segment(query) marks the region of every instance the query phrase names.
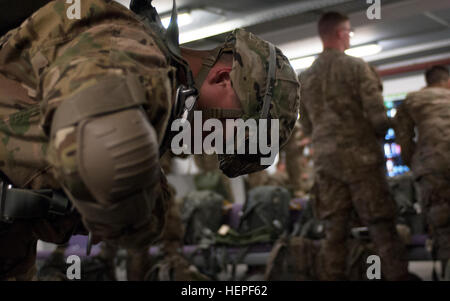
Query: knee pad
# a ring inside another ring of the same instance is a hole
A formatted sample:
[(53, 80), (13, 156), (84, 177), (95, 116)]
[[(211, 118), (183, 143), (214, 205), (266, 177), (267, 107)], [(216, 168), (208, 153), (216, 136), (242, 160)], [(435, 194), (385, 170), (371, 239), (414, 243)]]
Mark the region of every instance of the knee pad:
[(125, 229), (131, 234), (132, 230), (151, 223), (151, 219), (160, 178), (159, 158), (157, 136), (153, 128), (148, 122), (144, 113), (139, 109), (135, 108), (83, 121), (73, 129), (76, 143), (75, 160), (61, 160), (61, 169), (66, 170), (76, 170), (75, 176), (69, 176), (70, 188), (65, 190), (70, 195), (75, 206), (81, 214), (86, 225), (93, 233), (107, 239), (114, 239), (120, 237)]
[[(80, 213), (87, 228), (96, 235), (106, 239), (116, 239), (131, 234), (152, 224), (152, 215), (160, 189), (159, 145), (157, 135), (140, 105), (145, 98), (145, 94), (134, 78), (121, 79), (109, 78), (62, 102), (55, 112), (52, 123), (50, 147), (47, 159), (53, 164), (57, 177), (63, 185), (66, 192)], [(150, 241), (149, 235), (141, 235), (143, 241)], [(148, 229), (145, 233), (155, 232), (155, 229)]]
[(77, 160), (80, 177), (93, 196), (100, 204), (107, 205), (124, 199), (149, 187), (154, 187), (159, 181), (159, 159), (157, 135), (144, 114), (139, 108), (127, 110), (92, 119), (83, 122), (78, 126), (77, 133), (78, 148), (77, 155)]

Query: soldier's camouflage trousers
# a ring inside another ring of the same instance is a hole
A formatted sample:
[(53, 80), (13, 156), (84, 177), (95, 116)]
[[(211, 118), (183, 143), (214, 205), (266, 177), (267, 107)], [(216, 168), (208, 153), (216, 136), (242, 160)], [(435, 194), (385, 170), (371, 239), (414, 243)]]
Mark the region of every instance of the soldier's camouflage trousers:
[(396, 231), (395, 225), (396, 207), (395, 202), (390, 196), (383, 170), (378, 165), (372, 168), (360, 172), (350, 181), (346, 181), (332, 177), (323, 172), (316, 173), (314, 190), (316, 195), (315, 210), (317, 217), (325, 222), (326, 237), (323, 242), (319, 256), (322, 268), (319, 276), (320, 280), (347, 280), (346, 272), (348, 253), (348, 240), (350, 233), (350, 221), (354, 209), (361, 222), (369, 228), (371, 238), (375, 245), (375, 250), (381, 258), (381, 272), (387, 280), (398, 280), (407, 279), (407, 270), (406, 251)]
[(422, 204), (423, 211), (426, 217), (434, 243), (437, 259), (445, 260), (450, 258), (450, 172), (447, 174), (430, 174), (419, 177), (418, 181), (420, 192), (420, 197)]
[(34, 265), (25, 273), (20, 275), (8, 277), (4, 279), (0, 279), (0, 280), (5, 281), (37, 281), (37, 270), (35, 265)]
[(31, 274), (35, 271), (36, 248), (38, 239), (48, 242), (59, 244), (67, 242), (72, 234), (86, 234), (80, 225), (80, 216), (75, 212), (68, 216), (64, 216), (48, 219), (44, 219), (25, 221), (15, 221), (11, 224), (0, 222), (0, 280), (18, 278), (32, 280), (35, 275)]

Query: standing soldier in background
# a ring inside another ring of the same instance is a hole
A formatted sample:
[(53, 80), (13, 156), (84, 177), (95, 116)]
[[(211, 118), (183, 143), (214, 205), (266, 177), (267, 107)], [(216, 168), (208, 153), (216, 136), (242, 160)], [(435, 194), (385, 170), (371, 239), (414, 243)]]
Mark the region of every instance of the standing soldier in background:
[[(56, 0), (39, 9), (19, 27), (10, 31), (0, 39), (0, 114), (3, 118), (0, 127), (0, 168), (2, 172), (2, 203), (0, 207), (0, 245), (8, 247), (0, 247), (0, 279), (32, 279), (35, 269), (36, 245), (38, 239), (55, 243), (65, 243), (83, 225), (97, 242), (101, 240), (139, 253), (147, 251), (149, 246), (161, 236), (166, 220), (166, 213), (171, 193), (158, 159), (170, 146), (170, 125), (173, 120), (185, 116), (192, 117), (194, 109), (203, 111), (203, 118), (278, 119), (280, 147), (284, 145), (294, 127), (299, 101), (299, 85), (289, 61), (275, 46), (242, 29), (234, 30), (220, 46), (211, 51), (198, 51), (179, 47), (176, 21), (164, 30), (156, 11), (146, 0), (132, 1), (132, 8), (139, 16), (119, 4), (109, 0), (84, 0), (81, 4), (80, 19), (68, 19), (66, 1)], [(260, 164), (261, 155), (224, 154), (220, 156), (220, 168), (229, 178), (267, 168)], [(42, 189), (48, 189), (49, 195), (41, 195)], [(76, 210), (70, 210), (67, 197)], [(24, 202), (28, 211), (22, 212)], [(64, 195), (57, 194), (63, 189)]]
[(390, 195), (383, 166), (384, 160), (380, 142), (388, 128), (388, 120), (383, 103), (380, 82), (375, 72), (363, 60), (348, 56), (343, 52), (350, 47), (351, 26), (348, 17), (336, 12), (328, 12), (321, 17), (318, 27), (324, 50), (309, 69), (300, 74), (301, 94), (300, 118), (305, 135), (311, 134), (314, 151), (315, 183), (316, 194), (315, 209), (319, 219), (324, 220), (326, 236), (321, 247), (320, 259), (323, 267), (321, 279), (330, 280), (346, 280), (346, 260), (348, 256), (348, 238), (350, 234), (350, 226), (349, 222), (352, 210), (356, 210), (362, 222), (368, 226), (371, 237), (381, 258), (381, 271), (387, 280), (401, 280), (409, 278), (405, 249), (397, 235), (395, 226), (396, 206)]
[(305, 197), (311, 190), (313, 182), (313, 171), (310, 153), (305, 154), (305, 148), (309, 146), (309, 152), (312, 151), (310, 138), (306, 136), (299, 123), (298, 121), (291, 136), (283, 151), (280, 152), (280, 156), (283, 160), (284, 167), (287, 174), (288, 182), (288, 186), (292, 192), (293, 197)]
[[(417, 92), (410, 93), (405, 100), (399, 107), (395, 119), (395, 131), (397, 139), (402, 151), (401, 155), (404, 162), (411, 167), (414, 176), (419, 186), (422, 206), (433, 240), (435, 254), (437, 258), (445, 261), (450, 259), (450, 80), (448, 67), (440, 66), (434, 66), (425, 73), (427, 87)], [(416, 135), (415, 129), (417, 129), (418, 140), (414, 139)]]
[[(310, 191), (313, 185), (313, 170), (311, 154), (312, 151), (310, 138), (305, 135), (301, 127), (300, 122), (297, 122), (291, 135), (283, 150), (280, 152), (275, 174), (270, 174), (265, 170), (250, 174), (246, 178), (247, 190), (260, 186), (279, 186), (287, 188), (290, 191), (293, 198), (301, 198), (306, 196)], [(309, 147), (309, 154), (304, 153), (306, 147)]]

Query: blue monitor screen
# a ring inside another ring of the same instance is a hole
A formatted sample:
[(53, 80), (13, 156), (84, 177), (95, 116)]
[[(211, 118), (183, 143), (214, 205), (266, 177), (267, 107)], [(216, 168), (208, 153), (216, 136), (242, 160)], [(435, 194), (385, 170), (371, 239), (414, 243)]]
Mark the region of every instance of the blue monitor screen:
[[(401, 156), (401, 147), (395, 141), (395, 132), (392, 128), (387, 131), (384, 141), (384, 150), (387, 175), (390, 177), (398, 176), (410, 170), (403, 162)], [(385, 99), (385, 105), (387, 109), (387, 114), (389, 118), (394, 118), (397, 112), (397, 108), (402, 102), (405, 96), (406, 95), (399, 95), (399, 96)]]

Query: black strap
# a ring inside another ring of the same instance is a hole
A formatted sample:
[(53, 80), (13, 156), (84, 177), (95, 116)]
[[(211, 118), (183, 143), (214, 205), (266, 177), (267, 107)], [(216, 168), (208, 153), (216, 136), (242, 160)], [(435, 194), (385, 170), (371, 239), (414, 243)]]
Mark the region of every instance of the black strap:
[[(177, 21), (177, 10), (176, 1), (173, 0), (173, 5), (170, 25), (167, 30), (163, 28), (159, 15), (151, 4), (151, 0), (132, 0), (130, 4), (130, 9), (135, 13), (141, 17), (146, 25), (154, 30), (159, 37), (165, 44), (159, 46), (166, 48), (170, 55), (171, 65), (177, 68), (178, 74), (182, 74), (185, 78), (186, 82), (186, 86), (182, 85), (178, 88), (174, 105), (168, 122), (168, 126), (174, 119), (181, 118), (186, 108), (186, 100), (193, 100), (194, 105), (198, 97), (198, 92), (195, 87), (194, 78), (187, 62), (182, 58), (179, 46), (179, 31)], [(176, 133), (171, 132), (170, 126), (167, 127), (160, 145), (159, 152), (161, 157), (169, 147), (171, 139)], [(186, 110), (189, 112), (188, 119), (192, 119), (194, 113), (190, 110)], [(193, 105), (189, 107), (193, 109)]]
[(44, 190), (35, 190), (17, 189), (13, 188), (9, 189), (5, 183), (2, 183), (2, 187), (0, 205), (0, 220), (7, 222), (11, 222), (18, 219), (30, 219), (45, 218), (52, 214), (57, 215), (64, 215), (69, 213), (71, 208), (71, 204), (67, 197), (62, 192), (48, 189)]

